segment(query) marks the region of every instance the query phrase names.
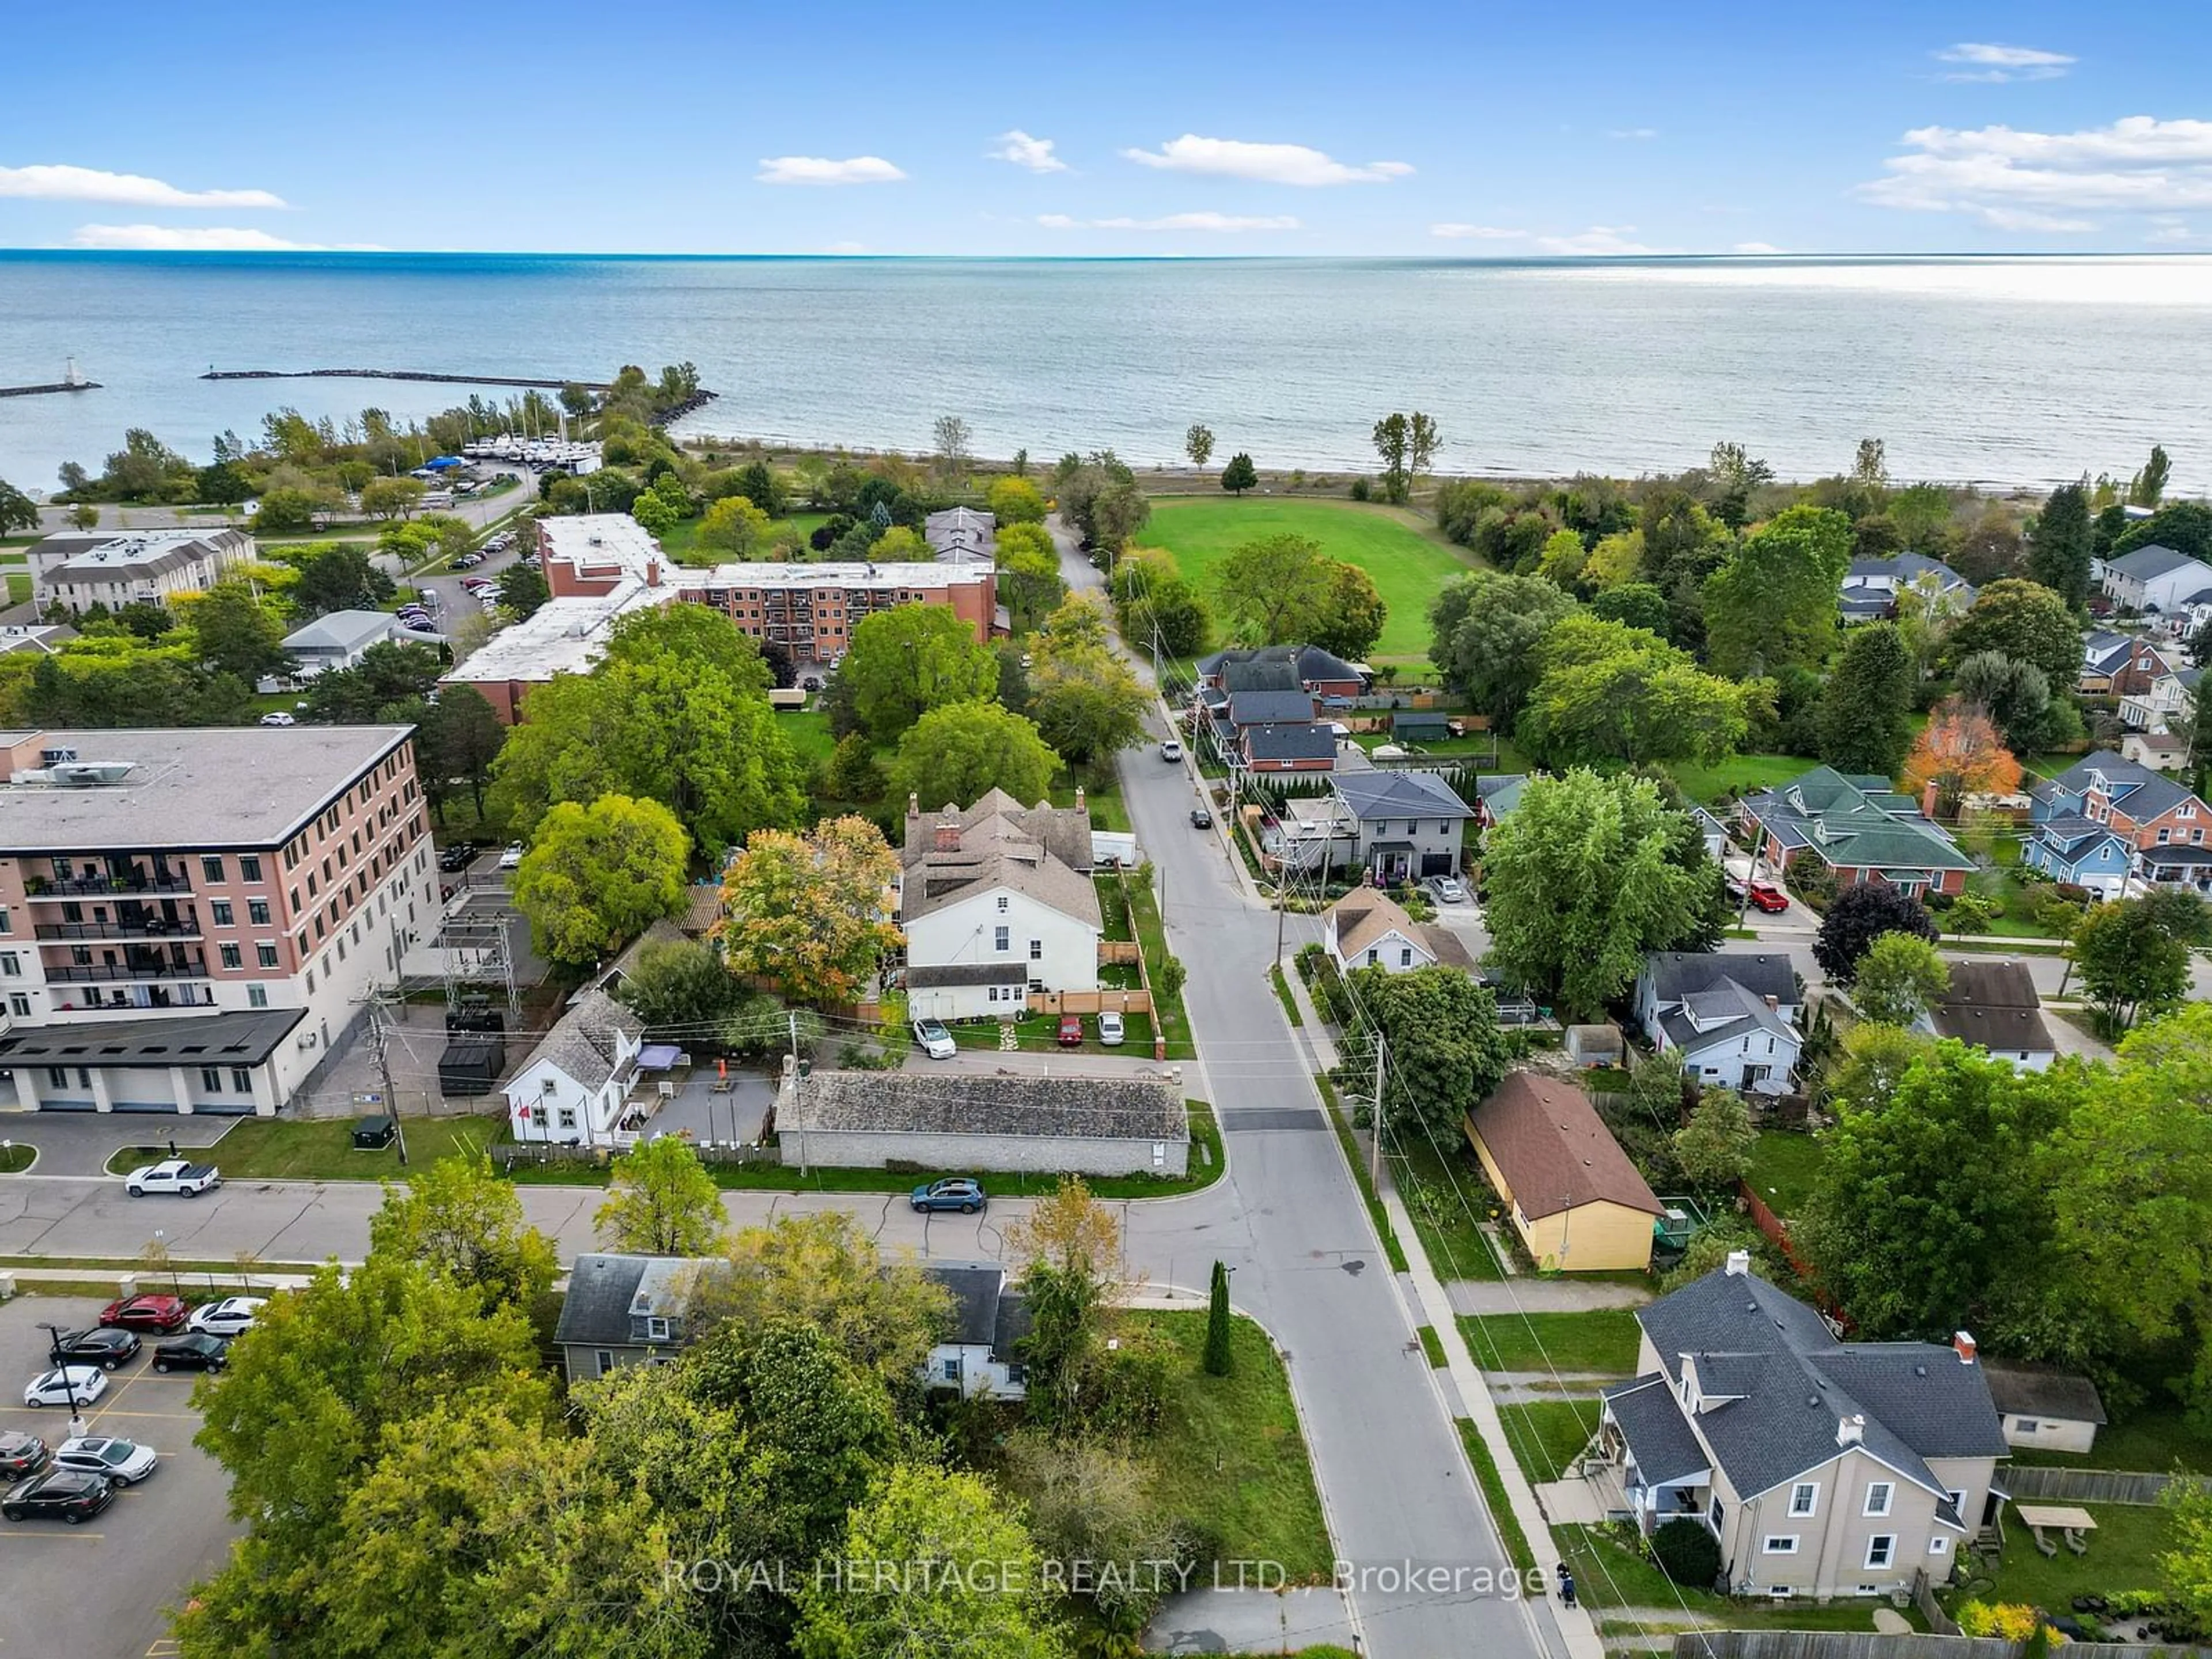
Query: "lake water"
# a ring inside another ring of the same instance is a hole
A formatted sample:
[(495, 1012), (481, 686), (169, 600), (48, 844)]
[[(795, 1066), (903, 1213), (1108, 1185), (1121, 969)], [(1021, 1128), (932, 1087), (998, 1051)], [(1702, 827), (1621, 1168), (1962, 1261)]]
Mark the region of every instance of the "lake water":
[(1540, 475), (1671, 470), (1700, 462), (1716, 439), (1740, 441), (1790, 478), (1844, 469), (1861, 435), (1882, 435), (1895, 477), (2029, 485), (2136, 467), (2154, 441), (2172, 452), (2177, 489), (2212, 489), (2212, 258), (1547, 261), (735, 259), (461, 255), (139, 255), (0, 252), (0, 385), (57, 380), (70, 356), (102, 391), (0, 401), (0, 477), (47, 489), (64, 459), (93, 466), (136, 424), (202, 460), (220, 429), (252, 435), (273, 406), (343, 416), (370, 404), (412, 417), (465, 400), (468, 388), (369, 381), (203, 382), (203, 369), (362, 367), (604, 380), (621, 363), (693, 360), (720, 398), (687, 431), (922, 451), (939, 414), (965, 416), (981, 455), (1111, 447), (1136, 462), (1178, 461), (1186, 426), (1206, 421), (1223, 457), (1245, 448), (1264, 466), (1372, 466), (1367, 432), (1382, 412), (1420, 408), (1439, 420), (1444, 471)]

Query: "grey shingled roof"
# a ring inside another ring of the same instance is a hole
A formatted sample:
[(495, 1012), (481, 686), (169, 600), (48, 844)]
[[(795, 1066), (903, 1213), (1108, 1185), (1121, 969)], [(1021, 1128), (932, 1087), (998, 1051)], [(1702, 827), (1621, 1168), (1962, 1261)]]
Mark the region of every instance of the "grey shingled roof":
[(1705, 952), (1656, 951), (1647, 960), (1646, 971), (1652, 975), (1657, 1000), (1662, 1004), (1680, 1002), (1691, 994), (1712, 989), (1724, 980), (1730, 980), (1760, 1000), (1771, 995), (1783, 1006), (1793, 1006), (1801, 1000), (1795, 970), (1789, 957), (1778, 952), (1725, 950)]
[(1300, 691), (1302, 688), (1295, 663), (1286, 659), (1225, 662), (1219, 672), (1223, 692), (1231, 695), (1269, 691)]
[[(1103, 913), (1088, 872), (1091, 867), (1091, 830), (1087, 811), (1080, 808), (1024, 807), (1002, 791), (993, 789), (964, 812), (949, 803), (938, 815), (924, 814), (910, 804), (901, 853), (904, 870), (901, 902), (902, 915), (908, 921), (975, 894), (1004, 886), (1091, 927), (1103, 928)], [(940, 826), (958, 824), (958, 847), (940, 850), (936, 843)]]
[(2159, 544), (2149, 544), (2106, 562), (2107, 568), (2136, 582), (2148, 581), (2187, 566), (2195, 565), (2212, 581), (2212, 568), (2187, 555)]
[(530, 1057), (528, 1066), (548, 1060), (586, 1091), (597, 1091), (611, 1079), (614, 1072), (617, 1031), (641, 1038), (644, 1027), (635, 1014), (604, 992), (594, 988), (578, 998), (560, 1020), (550, 1029)]
[(1245, 754), (1251, 761), (1306, 760), (1333, 757), (1335, 753), (1335, 738), (1326, 727), (1304, 720), (1279, 724), (1263, 724), (1244, 727), (1240, 735)]
[(951, 1294), (952, 1304), (951, 1321), (945, 1340), (965, 1346), (990, 1346), (994, 1340), (1006, 1278), (1004, 1268), (992, 1264), (929, 1264), (922, 1268), (926, 1277)]
[(1954, 962), (1947, 991), (1929, 1013), (1937, 1034), (1991, 1049), (2033, 1053), (2055, 1051), (2055, 1045), (2040, 1011), (2040, 1001), (2027, 965), (2020, 961)]
[(1311, 695), (1300, 689), (1283, 690), (1242, 690), (1231, 692), (1229, 698), (1229, 720), (1233, 726), (1244, 726), (1253, 725), (1310, 721), (1314, 716), (1314, 702)]
[(1651, 1375), (1605, 1389), (1601, 1393), (1633, 1455), (1639, 1472), (1648, 1485), (1665, 1484), (1708, 1471), (1711, 1461), (1685, 1419), (1677, 1399), (1662, 1378)]
[(962, 986), (1018, 984), (1026, 986), (1029, 965), (1025, 958), (1018, 961), (908, 966), (906, 979), (909, 988), (932, 988)]
[(2097, 1390), (2088, 1378), (2045, 1366), (2021, 1363), (1986, 1362), (1984, 1366), (1993, 1405), (2002, 1414), (2104, 1424), (2108, 1419)]
[(1188, 1115), (1180, 1091), (1164, 1081), (1111, 1077), (1006, 1077), (946, 1072), (880, 1073), (817, 1072), (797, 1084), (796, 1127), (799, 1129), (858, 1133), (908, 1133), (1046, 1138), (1079, 1137), (1186, 1142), (1188, 1138)]
[(1334, 787), (1340, 799), (1361, 821), (1396, 817), (1464, 818), (1473, 816), (1473, 811), (1441, 778), (1430, 772), (1413, 770), (1394, 770), (1351, 774), (1337, 777)]
[(556, 1325), (555, 1340), (557, 1344), (586, 1346), (627, 1345), (631, 1338), (630, 1307), (649, 1258), (637, 1255), (587, 1254), (576, 1258)]
[(1686, 1055), (1718, 1043), (1734, 1042), (1756, 1030), (1796, 1042), (1798, 1035), (1788, 1018), (1767, 1006), (1764, 994), (1753, 993), (1733, 979), (1723, 978), (1706, 988), (1690, 992), (1678, 1008), (1662, 1013), (1659, 1022), (1672, 1045)]

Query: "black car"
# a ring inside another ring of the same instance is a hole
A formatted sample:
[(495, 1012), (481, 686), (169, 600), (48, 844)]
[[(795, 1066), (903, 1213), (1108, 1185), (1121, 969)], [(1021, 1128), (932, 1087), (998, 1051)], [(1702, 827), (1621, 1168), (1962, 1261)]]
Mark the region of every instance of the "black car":
[(0, 1500), (0, 1515), (11, 1522), (41, 1516), (59, 1518), (72, 1525), (99, 1514), (112, 1501), (116, 1489), (112, 1482), (100, 1475), (58, 1466), (15, 1486)]
[(155, 1351), (153, 1369), (159, 1373), (189, 1370), (221, 1370), (226, 1364), (229, 1342), (225, 1339), (204, 1333), (194, 1333), (161, 1344)]
[(450, 873), (466, 869), (473, 863), (477, 856), (476, 848), (467, 846), (452, 846), (439, 854), (438, 865), (441, 872)]
[(32, 1474), (45, 1466), (50, 1455), (45, 1442), (37, 1436), (14, 1431), (0, 1431), (0, 1476), (13, 1480)]
[(1212, 826), (1212, 818), (1209, 811), (1201, 805), (1191, 809), (1189, 816), (1193, 828), (1206, 830)]
[(111, 1372), (138, 1355), (143, 1346), (141, 1338), (131, 1331), (118, 1328), (101, 1328), (61, 1334), (55, 1344), (55, 1364), (92, 1364)]

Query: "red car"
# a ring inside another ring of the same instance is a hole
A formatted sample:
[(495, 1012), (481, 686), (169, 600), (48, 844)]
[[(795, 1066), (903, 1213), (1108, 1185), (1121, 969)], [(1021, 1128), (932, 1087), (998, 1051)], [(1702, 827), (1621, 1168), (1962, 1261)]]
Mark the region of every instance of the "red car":
[(1056, 1041), (1060, 1046), (1079, 1047), (1085, 1039), (1081, 1018), (1076, 1014), (1063, 1015), (1059, 1024)]
[(186, 1303), (177, 1296), (148, 1294), (112, 1303), (100, 1312), (97, 1322), (103, 1327), (167, 1333), (179, 1329), (188, 1321), (190, 1310)]
[(1755, 882), (1749, 885), (1748, 896), (1751, 903), (1764, 913), (1778, 914), (1787, 911), (1790, 902), (1785, 893), (1770, 884)]

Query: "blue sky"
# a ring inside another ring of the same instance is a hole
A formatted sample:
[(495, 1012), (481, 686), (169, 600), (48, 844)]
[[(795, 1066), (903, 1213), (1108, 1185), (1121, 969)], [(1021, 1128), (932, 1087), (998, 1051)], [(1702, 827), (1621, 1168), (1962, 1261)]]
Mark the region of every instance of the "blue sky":
[(2212, 128), (2200, 68), (2212, 55), (2212, 8), (2196, 3), (1789, 5), (1676, 3), (1089, 7), (1071, 22), (1035, 6), (573, 4), (358, 10), (226, 2), (214, 8), (140, 8), (92, 46), (71, 8), (14, 8), (9, 57), (49, 70), (11, 76), (0, 128), (0, 246), (310, 246), (714, 253), (1510, 255), (1659, 252), (2183, 251), (2212, 246)]

